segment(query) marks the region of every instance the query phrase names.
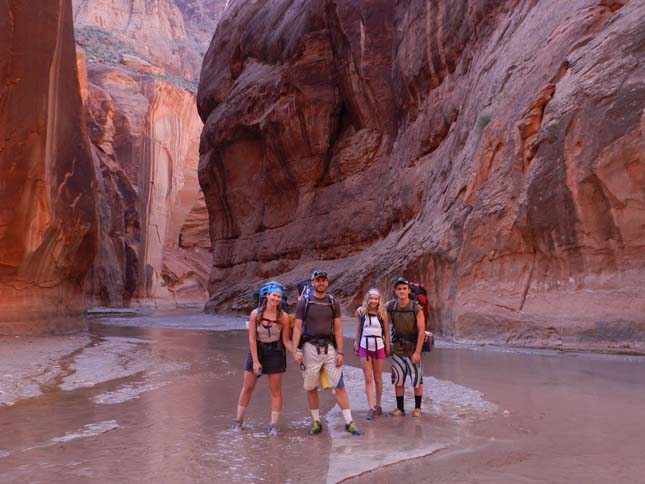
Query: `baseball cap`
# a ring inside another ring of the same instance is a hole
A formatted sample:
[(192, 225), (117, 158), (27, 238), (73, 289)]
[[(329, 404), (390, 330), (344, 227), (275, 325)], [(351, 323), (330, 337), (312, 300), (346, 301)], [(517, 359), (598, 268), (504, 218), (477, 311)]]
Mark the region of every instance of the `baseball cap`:
[(328, 277), (327, 272), (320, 270), (316, 270), (312, 273), (311, 280), (313, 280), (319, 278), (323, 278), (328, 279)]
[(403, 277), (401, 276), (400, 276), (394, 281), (393, 286), (396, 288), (397, 285), (402, 284), (409, 285), (409, 281)]

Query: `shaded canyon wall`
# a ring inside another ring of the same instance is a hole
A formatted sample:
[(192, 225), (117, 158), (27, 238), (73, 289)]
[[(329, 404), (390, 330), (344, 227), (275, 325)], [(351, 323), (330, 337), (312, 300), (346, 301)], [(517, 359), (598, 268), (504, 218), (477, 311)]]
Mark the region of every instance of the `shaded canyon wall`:
[(30, 1), (10, 0), (0, 4), (0, 334), (63, 332), (82, 329), (85, 304), (83, 288), (86, 276), (97, 250), (97, 215), (93, 193), (96, 188), (90, 145), (84, 125), (76, 64), (71, 5), (68, 1), (45, 2), (35, 11)]
[(318, 266), (330, 272), (333, 292), (351, 307), (368, 287), (378, 286), (390, 293), (389, 283), (397, 273), (425, 282), (431, 292), (431, 327), (458, 341), (623, 351), (645, 351), (645, 110), (645, 3), (637, 1), (572, 0), (564, 10), (559, 1), (490, 1), (279, 0), (231, 3), (222, 18), (203, 64), (197, 104), (205, 126), (201, 137), (199, 175), (209, 213), (214, 256), (207, 308), (248, 308), (252, 287), (262, 280), (275, 277), (291, 285)]

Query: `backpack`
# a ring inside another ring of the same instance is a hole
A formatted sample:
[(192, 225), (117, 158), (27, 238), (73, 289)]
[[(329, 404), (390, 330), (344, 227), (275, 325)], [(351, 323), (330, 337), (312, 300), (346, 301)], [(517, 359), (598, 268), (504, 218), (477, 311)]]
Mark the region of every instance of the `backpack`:
[[(362, 340), (364, 325), (367, 316), (366, 314), (362, 314), (360, 319), (359, 328), (359, 336), (358, 341), (359, 347)], [(384, 338), (385, 334), (384, 323), (380, 315), (377, 314), (377, 318), (380, 324), (382, 332), (382, 339), (385, 340)]]
[[(427, 296), (427, 288), (421, 283), (409, 282), (410, 292), (410, 298), (417, 301), (421, 307), (423, 312), (427, 332), (428, 324), (429, 306)], [(422, 352), (431, 352), (434, 348), (434, 335), (430, 332), (430, 337), (426, 340), (425, 340), (422, 348)]]
[[(299, 293), (298, 300), (305, 298), (305, 306), (303, 320), (303, 325), (301, 338), (298, 347), (301, 348), (304, 343), (313, 338), (306, 333), (306, 321), (310, 303), (310, 299), (315, 291), (310, 280), (302, 280), (297, 285)], [(334, 326), (333, 321), (337, 318), (334, 298), (331, 294), (327, 293), (328, 306), (330, 307), (332, 324), (331, 326), (332, 332), (330, 337), (332, 346), (336, 347), (334, 332)]]
[[(427, 299), (425, 298), (426, 292), (425, 287), (417, 283), (409, 283), (409, 287), (418, 286), (423, 291), (418, 293), (426, 301), (426, 306), (423, 305), (420, 300), (412, 296), (413, 290), (410, 291), (411, 308), (402, 310), (398, 308), (398, 301), (395, 299), (386, 307), (391, 321), (393, 320), (393, 312), (410, 312), (416, 314), (417, 308), (420, 306), (425, 317), (427, 313)], [(414, 335), (397, 335), (396, 333), (395, 326), (392, 321), (391, 328), (391, 341), (393, 342), (400, 339), (412, 342), (416, 341), (418, 334), (418, 332), (415, 328)], [(434, 348), (434, 336), (431, 332), (430, 335), (424, 342), (422, 348), (422, 352), (431, 352)], [(426, 321), (426, 329), (427, 327), (427, 318)]]
[(410, 299), (418, 302), (422, 309), (424, 315), (424, 319), (426, 323), (426, 327), (427, 329), (428, 317), (428, 308), (427, 289), (423, 284), (414, 282), (409, 282), (410, 294)]
[(289, 305), (287, 300), (288, 296), (287, 294), (286, 287), (282, 284), (276, 281), (270, 281), (261, 285), (258, 291), (255, 292), (253, 296), (253, 300), (255, 307), (259, 307), (267, 297), (270, 290), (276, 287), (281, 290), (282, 298), (281, 304), (282, 310), (286, 313), (288, 313)]

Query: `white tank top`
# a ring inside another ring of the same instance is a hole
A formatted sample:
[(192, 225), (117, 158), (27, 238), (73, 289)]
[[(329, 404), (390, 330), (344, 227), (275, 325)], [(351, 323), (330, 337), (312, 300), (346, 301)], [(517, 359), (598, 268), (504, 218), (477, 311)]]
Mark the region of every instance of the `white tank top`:
[(363, 331), (360, 346), (369, 351), (376, 351), (384, 347), (383, 334), (381, 325), (376, 315), (366, 314), (363, 326)]

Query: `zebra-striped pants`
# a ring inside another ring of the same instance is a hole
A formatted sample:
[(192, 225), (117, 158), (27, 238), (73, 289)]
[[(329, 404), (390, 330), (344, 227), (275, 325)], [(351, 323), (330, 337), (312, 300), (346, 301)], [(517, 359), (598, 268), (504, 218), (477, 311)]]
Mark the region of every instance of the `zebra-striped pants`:
[(413, 364), (412, 361), (411, 356), (405, 357), (396, 355), (392, 355), (391, 374), (391, 378), (393, 386), (404, 386), (407, 379), (413, 387), (416, 388), (423, 383), (423, 365), (422, 361), (417, 365)]

